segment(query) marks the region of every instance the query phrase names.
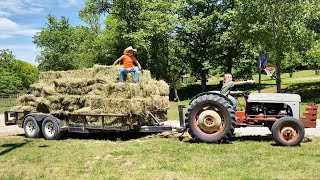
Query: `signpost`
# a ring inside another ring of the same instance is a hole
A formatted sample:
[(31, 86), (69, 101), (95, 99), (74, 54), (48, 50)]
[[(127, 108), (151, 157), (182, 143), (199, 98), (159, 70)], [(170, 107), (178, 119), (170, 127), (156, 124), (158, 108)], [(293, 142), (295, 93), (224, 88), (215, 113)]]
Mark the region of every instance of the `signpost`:
[(259, 75), (259, 82), (258, 91), (260, 94), (261, 88), (261, 70), (266, 68), (267, 66), (268, 55), (267, 53), (263, 53), (263, 55), (262, 53), (258, 59), (257, 63), (257, 67)]

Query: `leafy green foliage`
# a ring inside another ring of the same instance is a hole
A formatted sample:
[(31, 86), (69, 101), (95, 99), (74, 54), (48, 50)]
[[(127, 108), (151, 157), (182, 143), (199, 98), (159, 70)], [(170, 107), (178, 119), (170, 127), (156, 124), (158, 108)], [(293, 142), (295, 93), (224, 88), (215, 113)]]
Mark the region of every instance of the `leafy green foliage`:
[(90, 67), (93, 63), (96, 56), (94, 49), (94, 39), (97, 35), (90, 29), (83, 26), (71, 27), (68, 21), (65, 17), (61, 17), (61, 19), (59, 22), (54, 16), (50, 15), (48, 17), (48, 27), (43, 29), (40, 33), (34, 36), (34, 42), (38, 47), (42, 48), (41, 55), (36, 58), (39, 63), (39, 70), (67, 70), (79, 68), (84, 67)]
[[(125, 1), (115, 0), (87, 0), (85, 7), (78, 13), (82, 20), (87, 23), (88, 27), (80, 26), (72, 27), (63, 16), (59, 22), (54, 16), (48, 15), (48, 26), (40, 33), (34, 37), (35, 44), (42, 48), (41, 54), (38, 58), (40, 70), (65, 70), (91, 66), (95, 63), (111, 65), (121, 55), (126, 47), (131, 46), (139, 50), (135, 55), (143, 68), (149, 69), (156, 78), (163, 79), (170, 83), (173, 90), (180, 86), (181, 74), (191, 74), (196, 78), (206, 79), (207, 75), (221, 75), (226, 72), (233, 72), (236, 78), (251, 78), (256, 72), (256, 61), (261, 53), (269, 53), (269, 66), (277, 66), (277, 78), (278, 92), (281, 91), (281, 70), (292, 74), (299, 65), (308, 65), (316, 69), (318, 68), (317, 52), (319, 51), (315, 42), (319, 37), (319, 21), (320, 13), (318, 4), (319, 0), (306, 1), (292, 0), (279, 1), (271, 0), (172, 0), (168, 1), (164, 0), (153, 1), (143, 0), (129, 0)], [(202, 83), (203, 90), (206, 85), (205, 79)]]
[(0, 84), (0, 95), (7, 94), (13, 94), (18, 92), (22, 90), (23, 89), (28, 89), (30, 85), (36, 81), (38, 76), (38, 71), (36, 67), (28, 63), (16, 59), (12, 53), (8, 50), (0, 50)]
[[(237, 35), (246, 43), (250, 43), (257, 47), (260, 52), (270, 52), (270, 59), (277, 67), (277, 91), (281, 92), (281, 71), (283, 64), (285, 53), (288, 53), (292, 55), (292, 52), (304, 52), (309, 48), (315, 36), (315, 34), (307, 28), (307, 24), (309, 21), (311, 12), (315, 10), (310, 9), (315, 1), (303, 1), (295, 0), (275, 1), (253, 0), (255, 1), (247, 0), (236, 1), (236, 6), (233, 11), (233, 21), (232, 28)], [(292, 68), (290, 64), (286, 67)], [(292, 60), (298, 58), (289, 58)]]
[(307, 60), (308, 58), (308, 63), (310, 67), (310, 69), (316, 70), (315, 71), (315, 72), (318, 76), (320, 73), (320, 43), (318, 42), (316, 42), (313, 47), (308, 50), (306, 54)]

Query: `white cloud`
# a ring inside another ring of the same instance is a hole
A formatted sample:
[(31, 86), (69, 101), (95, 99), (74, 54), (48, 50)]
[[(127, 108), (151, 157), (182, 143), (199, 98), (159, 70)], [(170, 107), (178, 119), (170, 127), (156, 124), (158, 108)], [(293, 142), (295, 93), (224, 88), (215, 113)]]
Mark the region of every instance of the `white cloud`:
[(14, 22), (7, 18), (0, 18), (0, 30), (7, 30), (14, 29), (18, 27), (18, 24)]
[(40, 13), (44, 11), (44, 5), (45, 4), (41, 5), (41, 1), (37, 0), (31, 0), (33, 1), (27, 0), (2, 0), (0, 8), (0, 12), (2, 12), (2, 15), (7, 16), (15, 15), (20, 14), (18, 15), (25, 14), (36, 14)]
[(37, 46), (33, 44), (29, 44), (11, 45), (1, 45), (0, 43), (0, 49), (9, 49), (17, 59), (22, 60), (34, 65), (38, 65), (38, 62), (35, 61), (36, 57), (36, 56), (40, 54), (40, 49), (35, 47)]
[(22, 25), (20, 25), (14, 22), (7, 18), (0, 18), (0, 39), (7, 39), (16, 36), (26, 36), (30, 37), (34, 35), (38, 32), (40, 32), (40, 29), (33, 29), (29, 27)]
[(77, 0), (60, 0), (58, 1), (61, 7), (66, 8), (76, 5), (79, 3), (83, 3), (81, 1)]
[(86, 1), (84, 0), (1, 0), (0, 12), (0, 16), (10, 17), (10, 16), (14, 15), (31, 14), (35, 14), (46, 13), (46, 9), (53, 7), (59, 7), (66, 8), (77, 5), (82, 4)]

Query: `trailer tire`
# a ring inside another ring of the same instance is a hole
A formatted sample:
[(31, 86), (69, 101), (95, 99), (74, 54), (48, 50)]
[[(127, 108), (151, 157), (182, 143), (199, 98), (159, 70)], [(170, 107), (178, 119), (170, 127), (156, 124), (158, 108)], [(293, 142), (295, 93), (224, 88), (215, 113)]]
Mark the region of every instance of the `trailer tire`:
[(62, 130), (61, 132), (60, 127), (56, 119), (55, 119), (51, 117), (46, 117), (43, 121), (42, 126), (42, 130), (44, 138), (48, 140), (56, 140), (60, 139), (60, 138), (62, 134)]
[(29, 138), (37, 138), (41, 136), (41, 131), (37, 121), (36, 120), (33, 116), (27, 116), (24, 120), (23, 126), (25, 134), (26, 137)]
[(235, 112), (230, 103), (230, 102), (223, 97), (219, 95), (213, 94), (205, 94), (200, 96), (193, 100), (189, 105), (186, 115), (186, 126), (191, 137), (197, 141), (200, 141), (209, 143), (213, 143), (228, 142), (234, 134), (235, 126), (236, 126), (235, 119)]
[(292, 146), (299, 145), (303, 140), (305, 134), (305, 130), (303, 124), (298, 120), (292, 117), (288, 116), (289, 117), (283, 117), (276, 121), (273, 125), (271, 131), (275, 142), (280, 145), (285, 146)]

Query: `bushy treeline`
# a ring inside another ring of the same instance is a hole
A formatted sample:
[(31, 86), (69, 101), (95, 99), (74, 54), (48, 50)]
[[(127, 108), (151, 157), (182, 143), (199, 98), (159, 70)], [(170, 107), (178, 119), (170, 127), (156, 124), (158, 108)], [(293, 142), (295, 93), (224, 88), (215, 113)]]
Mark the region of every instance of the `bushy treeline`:
[(38, 77), (38, 68), (26, 62), (16, 59), (12, 53), (8, 50), (0, 50), (0, 95), (5, 95), (17, 93), (23, 90), (24, 90), (28, 89), (30, 85), (36, 81)]

